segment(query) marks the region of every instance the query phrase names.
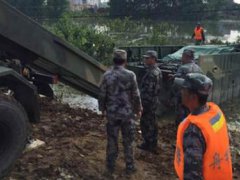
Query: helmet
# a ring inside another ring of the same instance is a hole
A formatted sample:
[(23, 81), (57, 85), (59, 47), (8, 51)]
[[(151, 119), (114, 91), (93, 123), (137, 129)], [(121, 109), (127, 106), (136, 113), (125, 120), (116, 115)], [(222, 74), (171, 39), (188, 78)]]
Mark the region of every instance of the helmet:
[(145, 55), (143, 55), (144, 58), (153, 57), (156, 59), (158, 59), (158, 57), (157, 52), (153, 50), (148, 50), (150, 51), (147, 51)]
[(188, 49), (184, 49), (183, 54), (185, 54), (190, 57), (194, 57), (194, 50), (189, 48)]
[(213, 84), (212, 80), (205, 75), (198, 73), (190, 73), (186, 75), (185, 79), (181, 78), (175, 78), (174, 83), (175, 84), (180, 87), (189, 89), (195, 91), (200, 94), (203, 95), (209, 95), (211, 92)]

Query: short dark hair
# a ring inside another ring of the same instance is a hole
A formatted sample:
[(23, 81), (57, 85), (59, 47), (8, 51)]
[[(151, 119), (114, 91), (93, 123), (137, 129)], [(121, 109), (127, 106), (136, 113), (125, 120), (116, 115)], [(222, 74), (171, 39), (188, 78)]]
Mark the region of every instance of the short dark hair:
[(123, 65), (124, 64), (126, 60), (121, 58), (113, 58), (113, 61), (115, 65)]

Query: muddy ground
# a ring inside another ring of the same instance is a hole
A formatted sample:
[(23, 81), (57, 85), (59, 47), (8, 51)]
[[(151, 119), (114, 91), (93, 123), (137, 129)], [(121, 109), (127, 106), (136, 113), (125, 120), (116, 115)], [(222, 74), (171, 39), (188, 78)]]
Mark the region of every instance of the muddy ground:
[[(73, 109), (66, 105), (53, 101), (48, 101), (42, 98), (41, 103), (41, 122), (32, 126), (32, 137), (43, 141), (47, 144), (37, 149), (23, 153), (22, 157), (18, 160), (11, 173), (5, 180), (22, 180), (43, 180), (92, 179), (108, 179), (104, 176), (105, 164), (105, 150), (106, 144), (105, 121), (98, 115), (90, 110), (82, 109)], [(122, 149), (120, 144), (120, 155), (117, 162), (117, 170), (114, 175), (114, 179), (125, 179), (127, 178), (135, 180), (153, 179), (170, 180), (175, 180), (176, 178), (173, 167), (174, 146), (176, 134), (172, 116), (167, 115), (159, 121), (159, 155), (150, 154), (136, 149), (135, 154), (136, 164), (138, 171), (131, 177), (126, 177), (124, 171), (124, 163)], [(239, 109), (230, 104), (225, 106), (226, 113), (229, 119), (239, 121), (233, 121), (229, 124), (231, 131), (232, 154), (234, 167), (234, 179), (240, 179), (240, 116)], [(138, 128), (136, 135), (137, 143), (140, 143), (141, 139)]]

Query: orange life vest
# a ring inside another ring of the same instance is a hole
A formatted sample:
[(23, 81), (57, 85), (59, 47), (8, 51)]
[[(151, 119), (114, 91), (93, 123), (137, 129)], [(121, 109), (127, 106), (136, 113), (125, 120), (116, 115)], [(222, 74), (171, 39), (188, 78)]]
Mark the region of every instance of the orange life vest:
[(232, 164), (230, 150), (228, 134), (226, 121), (224, 116), (222, 112), (218, 106), (213, 103), (208, 103), (209, 109), (208, 111), (202, 114), (198, 115), (190, 115), (180, 124), (178, 129), (176, 146), (175, 157), (174, 163), (175, 169), (180, 180), (184, 180), (184, 158), (183, 143), (183, 139), (184, 133), (190, 123), (196, 125), (201, 131), (204, 137), (206, 144), (206, 150), (203, 157), (203, 174), (204, 180), (232, 180)]
[(196, 27), (194, 30), (195, 37), (194, 35), (195, 40), (203, 40), (202, 34), (203, 30), (203, 28), (202, 27), (198, 28)]

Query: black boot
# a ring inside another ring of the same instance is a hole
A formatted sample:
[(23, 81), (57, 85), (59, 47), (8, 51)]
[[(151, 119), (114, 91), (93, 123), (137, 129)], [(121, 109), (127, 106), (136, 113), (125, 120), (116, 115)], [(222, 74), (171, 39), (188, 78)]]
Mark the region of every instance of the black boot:
[(115, 165), (111, 164), (113, 163), (108, 163), (106, 166), (106, 172), (108, 172), (108, 174), (113, 174), (115, 170)]
[(133, 164), (127, 164), (126, 167), (126, 174), (129, 175), (134, 174), (137, 170)]

